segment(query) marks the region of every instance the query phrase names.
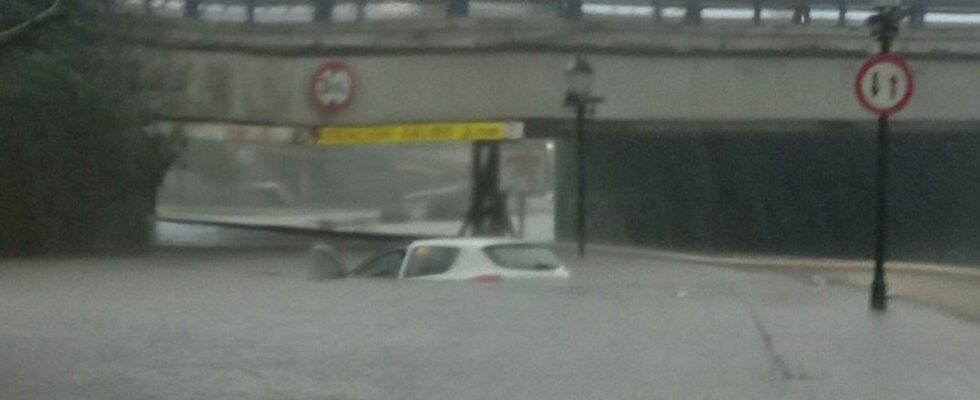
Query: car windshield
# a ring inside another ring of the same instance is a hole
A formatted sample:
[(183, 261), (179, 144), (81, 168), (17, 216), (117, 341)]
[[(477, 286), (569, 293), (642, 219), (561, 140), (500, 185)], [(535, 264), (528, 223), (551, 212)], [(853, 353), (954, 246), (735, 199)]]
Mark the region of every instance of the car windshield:
[(558, 268), (561, 264), (561, 262), (551, 249), (540, 245), (524, 244), (507, 244), (484, 247), (485, 254), (496, 264), (502, 267), (511, 269), (534, 270), (552, 270)]
[(403, 261), (405, 254), (405, 250), (399, 249), (381, 254), (370, 260), (356, 269), (351, 275), (354, 277), (373, 278), (396, 278)]

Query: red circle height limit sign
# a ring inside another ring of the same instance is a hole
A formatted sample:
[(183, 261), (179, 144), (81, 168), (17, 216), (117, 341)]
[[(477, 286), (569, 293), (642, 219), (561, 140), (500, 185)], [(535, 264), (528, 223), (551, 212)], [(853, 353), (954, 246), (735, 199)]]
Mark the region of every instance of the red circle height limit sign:
[(349, 107), (355, 95), (356, 83), (354, 74), (348, 65), (339, 61), (333, 61), (323, 64), (314, 74), (310, 83), (311, 100), (321, 110), (328, 113), (337, 113)]
[(879, 116), (887, 116), (897, 113), (907, 105), (911, 98), (914, 88), (913, 77), (905, 59), (893, 54), (879, 54), (867, 59), (858, 72), (855, 82), (855, 90), (859, 103), (866, 109)]

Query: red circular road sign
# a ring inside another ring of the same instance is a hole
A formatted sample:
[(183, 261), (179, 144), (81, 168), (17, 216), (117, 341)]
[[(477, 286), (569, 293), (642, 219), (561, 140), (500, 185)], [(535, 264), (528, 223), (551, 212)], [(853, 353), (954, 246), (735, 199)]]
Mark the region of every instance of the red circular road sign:
[(321, 110), (328, 113), (337, 113), (349, 107), (355, 95), (356, 81), (353, 71), (347, 64), (339, 61), (330, 61), (319, 67), (314, 74), (310, 82), (310, 92), (313, 103)]
[(859, 103), (866, 109), (879, 116), (886, 116), (896, 113), (904, 108), (910, 100), (914, 89), (914, 81), (909, 66), (903, 58), (893, 54), (878, 54), (867, 59), (859, 70), (855, 82), (855, 90)]

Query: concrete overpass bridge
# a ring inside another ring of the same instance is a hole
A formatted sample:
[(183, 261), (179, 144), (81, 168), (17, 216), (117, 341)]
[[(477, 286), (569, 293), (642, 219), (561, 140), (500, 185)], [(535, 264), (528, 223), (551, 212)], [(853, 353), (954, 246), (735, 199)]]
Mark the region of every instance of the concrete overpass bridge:
[[(596, 117), (605, 120), (703, 121), (736, 120), (867, 120), (853, 97), (853, 75), (865, 56), (876, 50), (867, 28), (861, 25), (711, 24), (653, 24), (648, 21), (616, 20), (422, 18), (342, 24), (226, 24), (154, 18), (125, 33), (137, 46), (149, 74), (157, 79), (161, 90), (170, 91), (172, 101), (161, 108), (162, 115), (177, 118), (301, 125), (355, 125), (428, 121), (565, 118), (569, 115), (561, 101), (565, 87), (561, 72), (571, 53), (587, 55), (597, 70), (596, 91), (607, 98)], [(894, 49), (912, 59), (920, 90), (902, 118), (913, 120), (973, 120), (980, 81), (973, 77), (980, 43), (980, 30), (969, 27), (904, 29)], [(310, 76), (327, 60), (339, 60), (350, 65), (357, 75), (358, 99), (342, 113), (322, 113), (309, 99)]]
[[(588, 202), (589, 222), (597, 240), (727, 252), (754, 252), (862, 256), (871, 251), (873, 119), (860, 108), (853, 96), (854, 75), (863, 59), (876, 49), (867, 29), (849, 8), (842, 19), (816, 19), (817, 2), (810, 2), (810, 18), (801, 22), (790, 7), (790, 18), (772, 23), (751, 8), (746, 20), (708, 20), (710, 7), (701, 7), (702, 19), (683, 17), (692, 9), (686, 2), (680, 17), (656, 7), (649, 18), (550, 17), (504, 18), (408, 18), (347, 23), (218, 23), (205, 21), (207, 12), (192, 18), (123, 19), (109, 24), (128, 39), (142, 63), (163, 121), (289, 127), (305, 136), (319, 128), (466, 121), (522, 122), (525, 138), (557, 138), (555, 191), (557, 236), (570, 237), (573, 207), (572, 150), (561, 139), (571, 134), (571, 113), (562, 104), (565, 88), (562, 70), (573, 54), (586, 56), (597, 70), (596, 93), (605, 98), (589, 125), (589, 183), (595, 194)], [(971, 187), (980, 178), (978, 129), (980, 31), (969, 25), (934, 25), (927, 12), (920, 21), (904, 27), (893, 49), (909, 58), (918, 83), (914, 99), (896, 119), (896, 176), (891, 192), (899, 217), (892, 229), (898, 255), (936, 259), (967, 257), (969, 241), (960, 236), (980, 225), (980, 213), (971, 207), (980, 197)], [(319, 68), (330, 62), (342, 62), (356, 79), (353, 100), (344, 109), (326, 112), (311, 99), (311, 83)], [(973, 15), (950, 5), (951, 14)], [(667, 22), (654, 23), (658, 9)]]

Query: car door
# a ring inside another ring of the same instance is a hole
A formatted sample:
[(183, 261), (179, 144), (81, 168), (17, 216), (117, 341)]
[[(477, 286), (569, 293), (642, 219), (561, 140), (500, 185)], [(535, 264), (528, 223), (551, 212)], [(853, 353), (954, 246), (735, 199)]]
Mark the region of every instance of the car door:
[(445, 246), (437, 246), (421, 245), (410, 249), (411, 253), (408, 257), (403, 275), (404, 278), (414, 278), (434, 276), (446, 273), (450, 270), (456, 261), (460, 253), (460, 249), (455, 247)]
[(360, 278), (382, 278), (393, 279), (397, 278), (406, 253), (406, 249), (396, 249), (378, 255), (363, 263), (350, 274), (351, 277)]

